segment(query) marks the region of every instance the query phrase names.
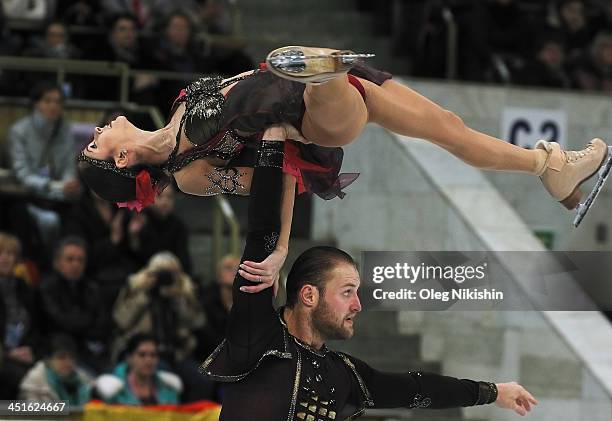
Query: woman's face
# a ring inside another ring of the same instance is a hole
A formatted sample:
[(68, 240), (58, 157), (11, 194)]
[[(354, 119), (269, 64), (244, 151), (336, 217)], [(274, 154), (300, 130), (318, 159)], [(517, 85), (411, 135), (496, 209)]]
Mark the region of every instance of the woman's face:
[(113, 159), (118, 150), (130, 139), (130, 135), (135, 127), (129, 122), (125, 116), (119, 116), (104, 127), (96, 127), (94, 131), (92, 140), (83, 151), (86, 156), (101, 160), (108, 160)]

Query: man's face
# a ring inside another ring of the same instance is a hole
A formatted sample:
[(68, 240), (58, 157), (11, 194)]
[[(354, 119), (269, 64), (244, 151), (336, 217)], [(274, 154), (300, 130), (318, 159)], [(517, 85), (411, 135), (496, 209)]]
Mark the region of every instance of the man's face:
[(61, 378), (65, 378), (71, 375), (74, 371), (76, 367), (76, 362), (75, 357), (71, 353), (63, 352), (59, 352), (51, 357), (49, 361), (50, 366)]
[(76, 281), (82, 278), (86, 265), (86, 252), (80, 246), (72, 245), (66, 245), (55, 260), (55, 268), (64, 278), (72, 281)]
[(155, 372), (159, 359), (156, 344), (153, 342), (142, 342), (128, 358), (128, 365), (130, 366), (130, 370), (134, 372), (138, 377), (145, 378), (149, 378), (153, 376)]
[(359, 273), (353, 265), (346, 263), (339, 263), (333, 270), (329, 272), (323, 293), (319, 295), (319, 301), (312, 314), (312, 319), (313, 327), (325, 340), (338, 339), (349, 339), (353, 334), (353, 324), (355, 316), (361, 311), (361, 305), (357, 293), (360, 283)]
[(67, 39), (66, 29), (62, 24), (57, 23), (49, 26), (47, 30), (45, 35), (46, 39), (46, 42), (49, 47), (56, 47), (65, 44)]
[(113, 42), (118, 46), (122, 48), (130, 48), (134, 47), (138, 35), (136, 25), (132, 20), (128, 19), (119, 19), (115, 24), (112, 30), (111, 35)]
[(55, 121), (61, 116), (63, 109), (63, 99), (61, 94), (57, 89), (52, 89), (43, 94), (40, 100), (39, 100), (34, 104), (34, 108), (48, 121)]

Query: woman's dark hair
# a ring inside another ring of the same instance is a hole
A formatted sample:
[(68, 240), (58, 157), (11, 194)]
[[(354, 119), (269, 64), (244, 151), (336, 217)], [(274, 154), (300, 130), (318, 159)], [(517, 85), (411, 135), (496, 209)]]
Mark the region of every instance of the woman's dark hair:
[(41, 100), (46, 93), (53, 91), (57, 91), (60, 93), (62, 101), (64, 100), (64, 93), (62, 89), (58, 84), (53, 81), (47, 80), (43, 80), (35, 85), (30, 92), (30, 101), (32, 105), (33, 105)]
[(136, 177), (143, 169), (148, 171), (151, 178), (151, 182), (159, 194), (169, 182), (170, 177), (166, 172), (159, 167), (148, 165), (138, 165), (128, 168), (118, 168), (113, 161), (98, 160), (93, 158), (88, 157), (81, 152), (77, 158), (77, 168), (82, 181), (101, 198), (110, 202), (127, 202), (136, 199)]
[(78, 354), (78, 348), (76, 343), (74, 339), (70, 336), (63, 333), (59, 333), (52, 336), (45, 350), (45, 355), (48, 357), (52, 357), (60, 353), (65, 354), (69, 354), (76, 358)]
[(323, 293), (327, 279), (326, 278), (329, 272), (335, 268), (339, 263), (346, 263), (358, 268), (352, 257), (347, 253), (335, 247), (323, 246), (317, 246), (304, 251), (295, 261), (288, 275), (286, 285), (286, 306), (292, 308), (297, 304), (299, 292), (303, 286), (307, 284), (315, 286)]
[(134, 353), (141, 344), (147, 342), (153, 342), (157, 347), (157, 340), (153, 335), (149, 334), (140, 333), (132, 336), (128, 340), (124, 350), (124, 356), (128, 356)]

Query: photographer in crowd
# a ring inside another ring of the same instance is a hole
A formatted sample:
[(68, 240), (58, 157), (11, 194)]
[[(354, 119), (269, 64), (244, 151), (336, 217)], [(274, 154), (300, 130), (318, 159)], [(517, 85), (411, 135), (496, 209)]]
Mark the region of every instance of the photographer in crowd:
[(113, 316), (120, 333), (115, 341), (113, 353), (115, 358), (124, 350), (129, 339), (136, 334), (150, 334), (157, 341), (157, 349), (161, 362), (181, 377), (185, 385), (184, 401), (190, 401), (212, 397), (212, 384), (199, 374), (198, 365), (193, 356), (197, 343), (193, 330), (203, 327), (205, 320), (204, 314), (196, 296), (193, 281), (183, 270), (177, 257), (169, 252), (161, 252), (154, 255), (145, 268), (129, 277), (126, 285), (121, 291), (114, 307)]

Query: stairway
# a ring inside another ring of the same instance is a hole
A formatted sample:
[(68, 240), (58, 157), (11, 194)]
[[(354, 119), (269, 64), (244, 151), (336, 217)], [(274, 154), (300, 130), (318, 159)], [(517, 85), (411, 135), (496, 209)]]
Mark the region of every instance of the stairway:
[(247, 51), (256, 62), (262, 62), (270, 51), (285, 45), (299, 45), (327, 47), (341, 49), (349, 49), (359, 52), (376, 53), (376, 58), (368, 60), (368, 64), (381, 69), (391, 71), (398, 68), (401, 73), (407, 68), (407, 58), (395, 58), (391, 53), (391, 41), (389, 37), (374, 35), (374, 19), (370, 14), (357, 11), (353, 0), (302, 0), (298, 2), (291, 2), (280, 0), (260, 0), (251, 2), (243, 2), (239, 4), (243, 34), (249, 42)]

